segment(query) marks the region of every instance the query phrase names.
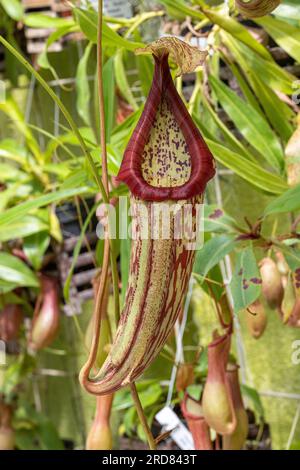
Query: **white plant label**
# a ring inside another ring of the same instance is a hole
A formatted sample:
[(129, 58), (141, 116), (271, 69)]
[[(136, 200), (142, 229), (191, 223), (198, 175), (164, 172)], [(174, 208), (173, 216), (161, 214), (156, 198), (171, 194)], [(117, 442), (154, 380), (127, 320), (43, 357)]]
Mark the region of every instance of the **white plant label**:
[(179, 418), (173, 410), (168, 406), (167, 406), (161, 410), (157, 413), (155, 417), (157, 421), (161, 424), (163, 428), (162, 432), (172, 431), (170, 436), (180, 449), (185, 450), (194, 450), (194, 445), (192, 435), (185, 425), (181, 422)]

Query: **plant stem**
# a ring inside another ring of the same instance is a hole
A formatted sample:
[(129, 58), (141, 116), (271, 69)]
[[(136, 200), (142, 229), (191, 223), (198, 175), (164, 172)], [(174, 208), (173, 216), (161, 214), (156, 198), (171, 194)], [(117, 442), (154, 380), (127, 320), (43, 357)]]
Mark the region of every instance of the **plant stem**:
[(150, 450), (156, 450), (156, 444), (153, 436), (147, 422), (138, 394), (135, 383), (133, 381), (130, 385), (131, 392), (136, 408), (140, 421), (147, 438), (148, 443)]
[[(97, 41), (97, 69), (98, 91), (100, 122), (100, 142), (102, 154), (102, 182), (107, 195), (109, 194), (108, 172), (107, 167), (107, 155), (106, 140), (105, 117), (103, 82), (102, 51), (103, 7), (103, 0), (98, 0), (98, 18)], [(113, 247), (113, 240), (110, 244), (105, 240), (104, 252), (106, 250), (110, 251), (110, 257), (112, 273), (112, 279), (114, 295), (115, 314), (116, 322), (117, 324), (120, 316), (119, 295), (119, 285), (118, 272), (116, 258)], [(102, 270), (101, 276), (107, 276), (107, 271), (106, 273)]]

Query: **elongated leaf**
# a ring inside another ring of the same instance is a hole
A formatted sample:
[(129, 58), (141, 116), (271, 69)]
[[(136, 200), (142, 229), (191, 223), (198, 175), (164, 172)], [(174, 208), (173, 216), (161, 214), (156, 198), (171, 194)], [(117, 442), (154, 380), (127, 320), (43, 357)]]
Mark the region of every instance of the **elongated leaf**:
[(238, 242), (235, 240), (235, 236), (227, 234), (221, 234), (223, 235), (218, 235), (212, 238), (204, 244), (203, 248), (197, 252), (195, 264), (192, 271), (205, 277), (209, 271), (237, 246)]
[(256, 23), (263, 27), (279, 46), (280, 46), (292, 57), (297, 61), (300, 62), (300, 28), (292, 25), (286, 21), (280, 20), (271, 16), (265, 16), (265, 17), (255, 19)]
[(229, 215), (222, 209), (216, 205), (211, 204), (209, 205), (205, 204), (204, 209), (204, 232), (225, 233), (238, 233), (241, 228), (239, 224)]
[(123, 50), (119, 49), (114, 57), (114, 64), (116, 83), (120, 92), (122, 96), (132, 107), (136, 111), (138, 107), (137, 103), (131, 90), (131, 88), (127, 79), (126, 72), (123, 60)]
[(287, 262), (291, 270), (294, 271), (298, 270), (300, 267), (300, 250), (294, 247), (286, 246), (285, 244), (281, 244), (281, 251), (282, 251)]
[(38, 56), (38, 63), (41, 67), (46, 69), (50, 69), (55, 77), (57, 77), (57, 74), (55, 70), (51, 65), (49, 61), (47, 53), (49, 48), (52, 44), (60, 39), (60, 38), (73, 31), (77, 29), (76, 28), (73, 23), (71, 23), (61, 27), (56, 30), (48, 37), (46, 42), (44, 51)]
[(39, 282), (36, 276), (21, 260), (14, 256), (8, 253), (0, 252), (0, 279), (6, 282), (10, 282), (17, 286), (39, 287)]
[(115, 99), (116, 95), (115, 90), (114, 58), (112, 57), (108, 59), (103, 68), (103, 88), (104, 98), (105, 118), (106, 138), (109, 143), (112, 131), (115, 121)]
[[(73, 10), (82, 31), (86, 36), (89, 40), (96, 44), (97, 42), (97, 13), (94, 9), (84, 10), (78, 8), (74, 8)], [(138, 43), (129, 41), (125, 39), (108, 26), (104, 21), (103, 23), (103, 44), (112, 47), (124, 47), (124, 48), (132, 51), (139, 47), (143, 47), (143, 43)]]
[(28, 215), (19, 219), (14, 221), (7, 224), (1, 224), (0, 239), (1, 242), (12, 240), (19, 238), (27, 237), (27, 236), (49, 229), (48, 225), (42, 220), (37, 217), (31, 216)]
[(22, 19), (24, 12), (24, 10), (20, 0), (0, 0), (0, 4), (6, 12), (13, 20), (18, 21)]
[(97, 205), (95, 205), (90, 211), (86, 218), (84, 223), (82, 227), (80, 235), (76, 243), (73, 253), (72, 263), (68, 273), (67, 279), (66, 279), (63, 291), (64, 297), (66, 301), (69, 301), (69, 294), (70, 286), (74, 270), (77, 260), (78, 257), (80, 253), (81, 246), (83, 242), (86, 231), (92, 218), (96, 211), (97, 207)]
[(273, 90), (264, 83), (257, 77), (254, 75), (251, 80), (256, 94), (258, 96), (271, 125), (286, 144), (293, 132), (293, 127), (289, 121), (293, 117), (293, 113), (287, 105), (282, 101), (280, 99)]
[(0, 103), (0, 109), (12, 120), (13, 124), (21, 133), (25, 138), (28, 146), (38, 161), (41, 161), (41, 154), (39, 149), (39, 145), (35, 138), (30, 129), (26, 124), (25, 119), (19, 107), (16, 102), (12, 97), (8, 97), (3, 103)]
[(66, 18), (60, 17), (54, 17), (40, 13), (29, 13), (24, 16), (23, 21), (26, 26), (33, 28), (62, 28), (70, 25), (75, 26), (74, 20), (70, 17)]
[(43, 260), (43, 256), (47, 249), (49, 245), (50, 241), (50, 237), (47, 231), (39, 232), (25, 238), (23, 245), (24, 252), (27, 258), (35, 270), (39, 270), (41, 268)]
[(205, 9), (203, 12), (210, 20), (213, 24), (217, 24), (221, 28), (226, 31), (237, 39), (245, 44), (262, 57), (267, 60), (272, 60), (271, 56), (267, 49), (254, 38), (244, 26), (233, 18), (224, 14), (216, 12), (212, 10)]
[(224, 138), (230, 147), (235, 151), (243, 155), (250, 160), (254, 159), (250, 152), (243, 145), (234, 135), (223, 122), (216, 113), (205, 98), (203, 100), (204, 107), (205, 106), (215, 122), (220, 130)]
[(279, 141), (267, 123), (257, 111), (248, 103), (243, 100), (227, 86), (212, 75), (209, 79), (211, 85), (225, 111), (245, 138), (255, 149), (259, 151), (273, 168), (280, 170), (283, 166), (283, 153)]
[(251, 243), (248, 247), (239, 252), (238, 252), (233, 276), (230, 285), (232, 295), (234, 304), (234, 310), (236, 313), (246, 308), (259, 297), (261, 290), (261, 279), (255, 256), (253, 250)]
[(274, 61), (266, 60), (257, 54), (250, 48), (236, 39), (232, 36), (223, 31), (222, 32), (222, 38), (224, 43), (229, 49), (235, 59), (240, 65), (246, 75), (251, 74), (255, 74), (261, 78), (265, 83), (273, 89), (289, 95), (294, 93), (293, 83), (295, 82), (296, 77), (289, 73), (281, 67), (277, 65)]
[(208, 139), (205, 139), (210, 149), (217, 161), (218, 161), (254, 186), (268, 193), (275, 194), (282, 194), (287, 188), (287, 183), (280, 177), (265, 170), (260, 166), (254, 163), (249, 161), (241, 155), (240, 155), (221, 145)]
[(84, 53), (80, 60), (78, 64), (76, 75), (76, 83), (77, 99), (76, 103), (77, 111), (80, 116), (83, 120), (86, 125), (91, 126), (90, 105), (90, 97), (91, 97), (89, 84), (87, 74), (88, 76), (87, 68), (90, 55), (92, 48), (92, 43), (89, 43), (85, 49)]
[(300, 184), (295, 187), (288, 190), (283, 194), (279, 197), (272, 201), (265, 209), (264, 214), (267, 215), (275, 213), (280, 213), (296, 211), (300, 209)]
[(13, 222), (24, 216), (30, 212), (41, 207), (48, 205), (52, 203), (61, 201), (74, 196), (87, 193), (91, 190), (87, 187), (82, 187), (80, 188), (73, 188), (59, 191), (51, 193), (41, 196), (35, 198), (27, 201), (7, 210), (0, 215), (0, 225), (1, 229), (4, 224), (8, 224)]
[(174, 12), (175, 17), (179, 17), (178, 16), (179, 13), (183, 20), (186, 16), (188, 16), (199, 20), (203, 20), (204, 16), (200, 11), (190, 7), (186, 4), (188, 3), (183, 0), (160, 0), (160, 3), (166, 6), (170, 12), (170, 13)]
[(245, 98), (248, 102), (258, 113), (262, 114), (262, 111), (260, 107), (257, 99), (253, 93), (247, 82), (242, 75), (237, 65), (233, 63), (230, 63), (229, 65), (232, 71), (236, 78), (240, 88)]

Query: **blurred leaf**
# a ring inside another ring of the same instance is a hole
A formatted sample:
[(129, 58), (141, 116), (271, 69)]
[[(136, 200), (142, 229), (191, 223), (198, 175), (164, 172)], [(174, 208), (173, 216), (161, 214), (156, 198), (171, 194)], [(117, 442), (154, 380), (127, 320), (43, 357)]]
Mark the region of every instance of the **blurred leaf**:
[(244, 157), (221, 145), (206, 138), (206, 142), (217, 161), (218, 161), (254, 186), (268, 193), (275, 194), (282, 194), (287, 188), (287, 184), (282, 178), (267, 171), (257, 164), (248, 160)]
[(61, 38), (67, 34), (72, 32), (73, 30), (74, 32), (74, 26), (73, 22), (63, 26), (57, 29), (47, 38), (44, 50), (40, 53), (38, 57), (37, 62), (39, 66), (46, 69), (50, 69), (55, 77), (58, 78), (57, 74), (55, 70), (51, 65), (49, 61), (47, 53), (50, 46)]
[(18, 258), (8, 253), (0, 252), (0, 279), (14, 284), (20, 286), (37, 287), (39, 286), (39, 282), (36, 276), (27, 266), (27, 265)]
[[(291, 270), (295, 271), (300, 268), (300, 250), (293, 247), (286, 246), (285, 244), (281, 244), (280, 247)], [(296, 241), (299, 243), (299, 240)]]
[(20, 355), (15, 362), (14, 362), (5, 370), (3, 383), (1, 389), (1, 393), (7, 397), (8, 397), (13, 393), (15, 389), (25, 377), (29, 375), (34, 369), (36, 365), (35, 359), (31, 356), (26, 354), (24, 355)]
[[(73, 8), (73, 11), (81, 29), (88, 39), (94, 43), (97, 43), (97, 13), (94, 9), (84, 10), (77, 8)], [(133, 50), (139, 47), (143, 47), (143, 44), (129, 41), (121, 36), (112, 29), (103, 21), (102, 29), (103, 27), (103, 41), (104, 45), (112, 46), (117, 47), (123, 47), (129, 50)]]
[(132, 107), (135, 112), (138, 108), (138, 106), (135, 99), (128, 81), (124, 64), (124, 51), (120, 48), (116, 53), (114, 57), (114, 66), (116, 82), (118, 88), (122, 96)]
[(80, 116), (83, 120), (86, 125), (91, 126), (90, 107), (90, 97), (91, 97), (89, 84), (88, 79), (88, 74), (87, 70), (88, 62), (93, 45), (91, 42), (86, 47), (82, 56), (78, 64), (76, 74), (76, 83), (77, 99), (76, 103), (77, 111)]
[(258, 393), (255, 389), (244, 384), (241, 384), (241, 389), (243, 396), (245, 396), (249, 399), (250, 399), (257, 414), (259, 418), (264, 418), (264, 410), (262, 402)]
[(248, 103), (243, 100), (227, 86), (215, 77), (211, 76), (209, 80), (213, 90), (216, 94), (220, 103), (239, 131), (252, 146), (268, 161), (270, 165), (278, 170), (282, 169), (283, 163), (283, 153), (279, 141), (264, 118)]
[(289, 119), (292, 120), (294, 114), (290, 108), (279, 98), (273, 90), (260, 80), (257, 76), (253, 75), (252, 80), (253, 87), (257, 96), (258, 96), (261, 104), (272, 126), (284, 143), (287, 143), (293, 132), (293, 126), (290, 124)]
[(234, 63), (230, 63), (229, 65), (233, 73), (237, 80), (239, 86), (244, 96), (247, 101), (258, 113), (262, 114), (262, 111), (260, 107), (259, 103), (257, 99), (253, 93), (247, 82), (240, 71), (238, 66)]
[(292, 20), (300, 20), (300, 6), (298, 0), (285, 0), (273, 11), (273, 15), (285, 18), (288, 18)]
[(48, 248), (50, 240), (49, 233), (45, 231), (44, 232), (40, 232), (32, 235), (25, 238), (23, 245), (24, 252), (29, 261), (33, 267), (36, 271), (40, 269), (42, 265), (43, 260), (43, 256)]
[(0, 0), (0, 3), (5, 11), (13, 20), (18, 21), (22, 19), (24, 12), (23, 7), (20, 1), (21, 0)]
[(37, 217), (28, 215), (18, 220), (14, 220), (14, 221), (7, 224), (1, 224), (0, 239), (1, 242), (12, 240), (19, 238), (27, 237), (27, 236), (46, 230), (50, 227), (43, 221)]
[(280, 20), (269, 15), (264, 17), (255, 19), (255, 22), (262, 26), (278, 45), (282, 47), (288, 54), (298, 62), (300, 62), (300, 28), (292, 25), (286, 21)]
[(270, 61), (266, 60), (257, 54), (250, 48), (238, 41), (233, 37), (223, 31), (222, 36), (223, 41), (243, 70), (246, 76), (253, 74), (257, 76), (271, 88), (285, 94), (292, 95), (294, 92), (293, 83), (296, 79), (296, 77), (289, 73), (283, 68), (277, 65), (275, 61)]
[(175, 18), (178, 18), (178, 13), (181, 19), (185, 19), (187, 15), (188, 16), (199, 20), (203, 20), (204, 16), (200, 11), (190, 7), (186, 5), (188, 3), (183, 0), (160, 0), (159, 4), (160, 3), (166, 6), (171, 15), (174, 11)]
[(58, 243), (62, 243), (63, 239), (63, 235), (62, 234), (59, 220), (56, 214), (54, 209), (53, 208), (50, 212), (49, 218), (50, 228), (50, 234)]
[(106, 136), (107, 142), (110, 142), (111, 133), (114, 126), (115, 120), (115, 102), (116, 94), (115, 85), (114, 62), (114, 58), (112, 57), (105, 62), (103, 69), (103, 88), (104, 100), (105, 122)]
[(69, 291), (75, 266), (78, 258), (85, 235), (87, 229), (92, 218), (95, 213), (98, 206), (98, 204), (95, 204), (95, 205), (90, 211), (85, 220), (81, 230), (80, 235), (76, 243), (75, 247), (73, 251), (72, 262), (66, 279), (65, 282), (63, 290), (64, 297), (67, 302), (69, 301)]
[(212, 10), (204, 9), (203, 12), (210, 20), (214, 24), (216, 24), (233, 36), (237, 39), (245, 44), (262, 57), (267, 60), (272, 60), (271, 56), (267, 49), (255, 39), (245, 27), (240, 23), (233, 18), (223, 13), (218, 13)]
[(234, 306), (234, 310), (236, 313), (247, 307), (259, 297), (261, 290), (261, 279), (255, 256), (253, 251), (252, 244), (249, 244), (249, 246), (244, 248), (243, 250), (237, 253), (234, 272), (230, 285)]
[(42, 158), (38, 142), (35, 138), (29, 127), (26, 123), (24, 116), (15, 100), (11, 97), (7, 97), (5, 102), (0, 103), (0, 109), (11, 119), (13, 124), (15, 128), (17, 128), (24, 137), (29, 148), (38, 161), (41, 162)]
[(136, 56), (136, 61), (138, 72), (139, 77), (141, 82), (142, 91), (144, 96), (147, 97), (151, 86), (153, 74), (153, 68), (154, 70), (153, 62), (149, 56), (143, 55), (140, 55)]
[(57, 29), (58, 28), (62, 28), (70, 25), (75, 26), (75, 23), (72, 17), (53, 17), (45, 14), (39, 13), (27, 13), (23, 19), (24, 24), (29, 27), (34, 28), (53, 28)]
[(265, 216), (270, 214), (288, 212), (295, 211), (300, 209), (300, 184), (288, 190), (283, 194), (274, 200), (269, 203), (266, 207), (264, 211)]
[(235, 241), (236, 236), (225, 234), (212, 237), (209, 241), (207, 241), (204, 245), (196, 254), (196, 260), (194, 265), (193, 272), (197, 273), (206, 278), (207, 273), (228, 254), (235, 248), (238, 242)]
[(37, 197), (34, 199), (29, 200), (7, 210), (0, 214), (0, 228), (3, 224), (7, 224), (19, 219), (28, 213), (33, 210), (50, 204), (56, 202), (78, 195), (87, 193), (91, 190), (87, 187), (77, 188), (67, 189), (50, 193), (42, 196)]
[(239, 233), (240, 228), (241, 228), (233, 218), (224, 212), (225, 211), (216, 205), (212, 204), (204, 204), (204, 232), (225, 233), (223, 232), (232, 233)]
[(222, 134), (226, 142), (233, 150), (244, 155), (248, 159), (253, 160), (253, 157), (249, 151), (245, 147), (234, 135), (223, 122), (219, 117), (205, 98), (203, 98), (203, 103), (212, 117)]

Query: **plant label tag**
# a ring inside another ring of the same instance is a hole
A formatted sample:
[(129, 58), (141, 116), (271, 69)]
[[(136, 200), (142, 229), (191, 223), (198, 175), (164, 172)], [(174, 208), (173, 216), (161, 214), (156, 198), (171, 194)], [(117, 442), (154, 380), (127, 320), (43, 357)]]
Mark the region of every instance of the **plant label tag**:
[(163, 428), (163, 432), (172, 431), (170, 436), (180, 449), (185, 450), (194, 450), (194, 445), (192, 435), (188, 430), (186, 426), (181, 422), (179, 418), (173, 410), (168, 406), (166, 406), (156, 414), (155, 419), (161, 424)]

